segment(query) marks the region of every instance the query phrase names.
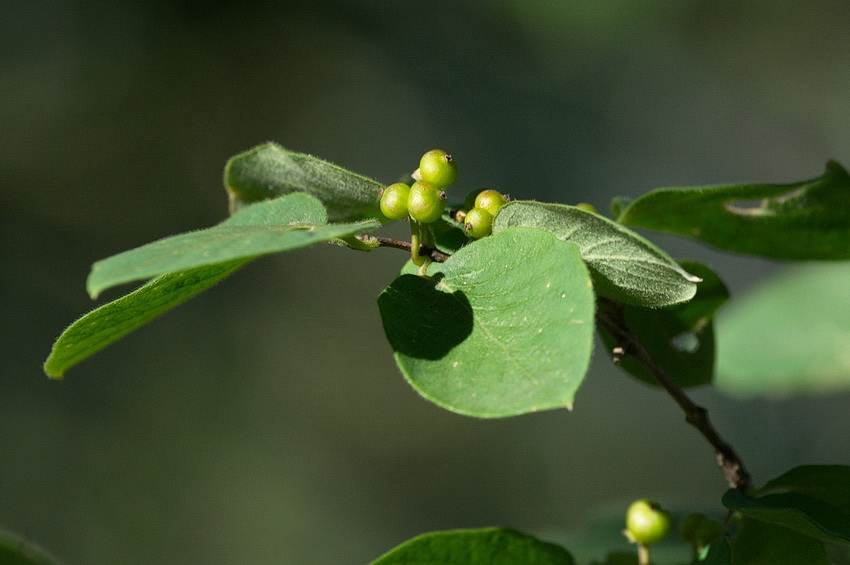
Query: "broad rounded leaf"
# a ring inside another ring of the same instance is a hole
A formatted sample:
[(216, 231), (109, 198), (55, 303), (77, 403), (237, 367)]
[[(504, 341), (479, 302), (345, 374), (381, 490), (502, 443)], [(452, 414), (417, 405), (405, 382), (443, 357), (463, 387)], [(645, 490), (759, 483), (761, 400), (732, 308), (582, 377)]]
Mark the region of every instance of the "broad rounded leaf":
[(740, 397), (762, 396), (775, 398), (806, 394), (829, 393), (850, 389), (850, 263), (820, 263), (797, 266), (751, 289), (747, 293), (732, 300), (717, 318), (717, 342), (718, 352), (716, 386), (725, 393)]
[(93, 310), (76, 321), (63, 332), (54, 344), (50, 355), (43, 366), (47, 375), (54, 378), (62, 378), (65, 371), (127, 334), (229, 276), (250, 260), (243, 259), (158, 277), (135, 291)]
[(557, 545), (543, 541), (511, 529), (488, 528), (476, 530), (460, 530), (423, 534), (404, 543), (374, 561), (371, 565), (468, 565), (472, 564), (491, 565), (573, 565), (574, 561), (569, 552)]
[(251, 203), (279, 197), (294, 192), (305, 192), (319, 199), (326, 206), (331, 221), (350, 221), (371, 218), (383, 218), (379, 208), (379, 192), (382, 187), (380, 183), (312, 156), (287, 150), (274, 143), (268, 143), (232, 157), (225, 166), (224, 183), (229, 195), (232, 214)]
[(690, 274), (664, 252), (639, 235), (608, 219), (578, 207), (526, 201), (515, 201), (507, 204), (495, 218), (493, 233), (515, 226), (534, 227), (548, 231), (560, 239), (577, 245), (592, 274), (596, 293), (629, 304), (652, 307), (671, 305), (689, 300), (694, 296), (699, 278)]
[(738, 534), (732, 545), (732, 564), (741, 565), (827, 565), (831, 563), (828, 558), (822, 542), (816, 539), (780, 526), (745, 517), (742, 521)]
[(376, 220), (342, 224), (328, 224), (325, 209), (318, 200), (304, 193), (296, 193), (273, 200), (258, 203), (243, 209), (218, 225), (205, 229), (168, 237), (95, 263), (87, 282), (88, 291), (94, 297), (107, 288), (123, 283), (243, 258), (252, 258), (271, 253), (288, 251), (353, 235), (380, 226)]
[(794, 468), (780, 476), (767, 482), (764, 486), (753, 490), (752, 494), (760, 495), (772, 492), (797, 492), (827, 501), (850, 512), (850, 466), (840, 465), (802, 465)]
[[(626, 324), (662, 369), (681, 387), (693, 387), (711, 383), (714, 375), (715, 347), (715, 334), (712, 320), (716, 312), (728, 298), (728, 290), (718, 276), (706, 266), (699, 263), (684, 261), (680, 264), (689, 272), (702, 278), (703, 282), (699, 284), (696, 296), (690, 302), (657, 309), (625, 305), (622, 313)], [(633, 376), (646, 383), (658, 386), (657, 380), (631, 356), (627, 354), (619, 366)], [(609, 351), (621, 344), (605, 329), (604, 325), (598, 325), (598, 331)]]
[(717, 186), (661, 188), (649, 192), (631, 202), (615, 201), (614, 209), (620, 212), (618, 221), (626, 225), (689, 236), (726, 250), (781, 259), (809, 260), (832, 259), (850, 259), (850, 174), (836, 162), (829, 162), (823, 175), (817, 178), (792, 184), (748, 184)]
[(400, 369), (411, 385), (425, 397), (443, 407), (459, 413), (481, 417), (502, 417), (572, 405), (574, 396), (588, 368), (593, 341), (594, 301), (589, 275), (576, 247), (538, 229), (514, 228), (470, 244), (452, 255), (445, 263), (430, 265), (430, 279), (407, 274), (400, 276), (380, 296), (378, 302), (385, 331)]

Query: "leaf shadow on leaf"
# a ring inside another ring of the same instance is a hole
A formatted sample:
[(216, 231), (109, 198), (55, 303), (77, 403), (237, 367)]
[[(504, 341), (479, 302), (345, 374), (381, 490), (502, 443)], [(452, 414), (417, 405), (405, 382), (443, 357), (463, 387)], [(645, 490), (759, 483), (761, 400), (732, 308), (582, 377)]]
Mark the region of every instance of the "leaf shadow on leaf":
[(440, 359), (469, 337), (473, 329), (472, 307), (466, 295), (461, 291), (445, 292), (438, 289), (439, 279), (406, 274), (400, 276), (388, 286), (378, 299), (378, 303), (386, 335), (390, 344), (396, 352), (415, 358), (435, 360)]

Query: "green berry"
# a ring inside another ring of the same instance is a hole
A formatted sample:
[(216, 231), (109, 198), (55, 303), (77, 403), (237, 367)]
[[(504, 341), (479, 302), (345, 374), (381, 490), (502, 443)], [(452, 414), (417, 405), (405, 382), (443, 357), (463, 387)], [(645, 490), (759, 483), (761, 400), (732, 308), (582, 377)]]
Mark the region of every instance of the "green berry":
[(421, 179), (434, 185), (439, 188), (446, 188), (452, 185), (455, 181), (457, 177), (457, 166), (451, 156), (442, 150), (436, 149), (427, 152), (420, 158), (419, 171)]
[(479, 239), (487, 236), (492, 233), (493, 215), (481, 208), (474, 208), (466, 214), (464, 221), (464, 229), (472, 238)]
[(635, 542), (647, 546), (657, 543), (664, 539), (671, 529), (671, 519), (668, 513), (662, 510), (658, 504), (648, 500), (642, 499), (634, 502), (629, 506), (626, 515), (626, 527), (629, 537)]
[(383, 214), (389, 219), (398, 220), (408, 217), (408, 203), (410, 191), (410, 187), (403, 183), (396, 183), (389, 186), (384, 189), (380, 200), (380, 207)]
[(474, 207), (487, 211), (494, 217), (502, 207), (506, 204), (507, 200), (502, 194), (495, 190), (491, 189), (480, 191), (475, 199)]
[(417, 181), (410, 188), (408, 203), (408, 210), (409, 214), (413, 219), (422, 223), (430, 223), (435, 221), (440, 218), (446, 207), (446, 195), (433, 184), (425, 181)]

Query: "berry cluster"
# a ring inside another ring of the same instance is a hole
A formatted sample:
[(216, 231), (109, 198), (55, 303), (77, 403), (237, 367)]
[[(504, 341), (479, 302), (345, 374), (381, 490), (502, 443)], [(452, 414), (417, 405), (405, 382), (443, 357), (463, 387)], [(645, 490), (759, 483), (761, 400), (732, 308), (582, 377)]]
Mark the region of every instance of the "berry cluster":
[(443, 189), (453, 184), (457, 176), (457, 167), (451, 156), (442, 150), (437, 149), (426, 152), (420, 159), (419, 168), (411, 175), (415, 180), (414, 184), (396, 183), (385, 188), (381, 193), (380, 206), (382, 212), (388, 219), (401, 220), (408, 217), (417, 222), (424, 223), (432, 223), (442, 216), (446, 206), (446, 195)]
[(455, 219), (462, 223), (467, 234), (476, 240), (492, 234), (492, 226), (495, 216), (508, 201), (509, 197), (492, 189), (475, 190), (468, 195), (465, 201), (464, 209), (455, 213)]

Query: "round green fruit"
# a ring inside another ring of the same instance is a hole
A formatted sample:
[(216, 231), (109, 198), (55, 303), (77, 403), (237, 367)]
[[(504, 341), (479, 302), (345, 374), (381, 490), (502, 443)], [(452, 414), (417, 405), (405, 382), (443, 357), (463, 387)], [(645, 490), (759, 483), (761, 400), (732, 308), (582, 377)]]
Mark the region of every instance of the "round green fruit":
[(452, 185), (455, 181), (457, 177), (457, 166), (451, 156), (442, 150), (436, 149), (427, 152), (421, 157), (419, 165), (419, 172), (423, 181), (429, 182), (439, 188), (446, 188)]
[(408, 213), (413, 219), (422, 223), (430, 223), (435, 221), (440, 218), (446, 207), (446, 195), (433, 184), (425, 181), (417, 181), (410, 188), (408, 203)]
[(487, 189), (478, 193), (475, 199), (474, 207), (487, 211), (494, 217), (507, 202), (507, 200), (502, 194), (495, 190), (491, 189)]
[(388, 218), (394, 220), (400, 220), (408, 217), (408, 203), (410, 191), (410, 187), (403, 183), (396, 183), (390, 185), (384, 189), (380, 201), (381, 212)]
[(658, 504), (648, 500), (642, 499), (634, 502), (628, 507), (626, 515), (626, 527), (628, 534), (634, 542), (647, 546), (660, 542), (667, 536), (671, 528), (671, 519), (668, 513), (662, 510)]
[(487, 236), (492, 233), (493, 215), (481, 208), (472, 208), (466, 215), (464, 219), (464, 229), (472, 238), (479, 239)]

